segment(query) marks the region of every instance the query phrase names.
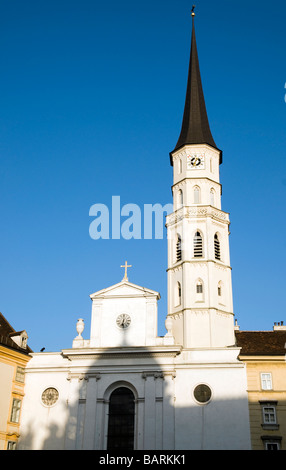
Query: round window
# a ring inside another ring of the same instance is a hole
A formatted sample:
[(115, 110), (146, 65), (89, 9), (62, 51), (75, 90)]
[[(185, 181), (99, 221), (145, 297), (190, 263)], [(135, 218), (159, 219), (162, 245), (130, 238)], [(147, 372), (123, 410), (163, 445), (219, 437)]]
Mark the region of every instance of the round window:
[(43, 392), (41, 397), (42, 401), (43, 404), (47, 406), (51, 406), (55, 404), (57, 401), (59, 397), (59, 392), (55, 388), (51, 387), (49, 388), (48, 388)]
[(196, 386), (194, 390), (194, 397), (197, 402), (203, 404), (207, 403), (210, 401), (212, 394), (211, 390), (209, 386), (205, 384), (200, 384)]

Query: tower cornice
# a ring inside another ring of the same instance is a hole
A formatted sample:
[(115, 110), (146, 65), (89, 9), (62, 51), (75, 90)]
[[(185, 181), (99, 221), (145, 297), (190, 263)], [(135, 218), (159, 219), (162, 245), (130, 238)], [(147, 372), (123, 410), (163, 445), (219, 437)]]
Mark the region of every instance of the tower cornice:
[(172, 213), (166, 216), (166, 227), (173, 225), (179, 222), (184, 219), (193, 218), (204, 218), (209, 217), (214, 219), (222, 223), (230, 224), (229, 217), (229, 213), (223, 211), (212, 206), (208, 205), (197, 205), (199, 206), (193, 205), (195, 206), (184, 206)]
[(193, 176), (187, 176), (179, 180), (171, 186), (171, 190), (172, 189), (178, 186), (183, 183), (185, 183), (190, 180), (191, 180), (194, 182), (208, 181), (212, 183), (213, 183), (221, 188), (222, 188), (222, 186), (220, 182), (218, 182), (214, 179), (208, 177), (202, 176), (196, 176), (196, 177), (192, 175)]

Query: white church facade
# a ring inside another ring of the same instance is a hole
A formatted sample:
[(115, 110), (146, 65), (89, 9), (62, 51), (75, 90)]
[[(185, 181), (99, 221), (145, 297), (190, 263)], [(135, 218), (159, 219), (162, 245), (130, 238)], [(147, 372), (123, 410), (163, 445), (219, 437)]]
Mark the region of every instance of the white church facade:
[(177, 145), (170, 155), (173, 172), (173, 211), (166, 219), (168, 238), (168, 312), (166, 318), (166, 336), (160, 337), (157, 332), (157, 303), (161, 295), (157, 292), (129, 282), (126, 272), (121, 282), (90, 295), (92, 303), (90, 339), (83, 339), (83, 320), (78, 320), (77, 335), (70, 348), (54, 353), (34, 353), (26, 369), (26, 386), (22, 410), (19, 449), (92, 450), (246, 450), (251, 449), (245, 364), (238, 359), (240, 349), (235, 345), (231, 272), (229, 250), (229, 215), (221, 209), (221, 186), (219, 176), (222, 153), (215, 145), (208, 122), (200, 76), (193, 17), (192, 41), (188, 83), (182, 129)]

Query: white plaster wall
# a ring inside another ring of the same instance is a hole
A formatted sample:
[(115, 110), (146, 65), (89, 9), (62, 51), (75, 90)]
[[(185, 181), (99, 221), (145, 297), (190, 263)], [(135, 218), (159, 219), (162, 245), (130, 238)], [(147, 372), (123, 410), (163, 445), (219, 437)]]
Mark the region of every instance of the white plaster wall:
[[(108, 403), (111, 392), (119, 385), (130, 387), (134, 394), (136, 404), (135, 431), (135, 449), (249, 449), (249, 430), (245, 370), (243, 365), (236, 360), (238, 349), (196, 350), (185, 350), (175, 360), (174, 355), (165, 355), (169, 348), (165, 346), (163, 354), (146, 357), (137, 357), (136, 353), (116, 359), (103, 357), (87, 361), (84, 349), (72, 352), (77, 356), (69, 362), (66, 358), (72, 350), (67, 350), (63, 353), (35, 355), (30, 362), (26, 377), (26, 394), (23, 404), (19, 449), (105, 449), (108, 420)], [(200, 383), (207, 383), (214, 393), (211, 402), (203, 406), (196, 403), (193, 397), (193, 388)], [(56, 387), (59, 392), (59, 399), (55, 406), (47, 408), (41, 403), (41, 393), (48, 387)]]
[[(127, 346), (152, 344), (151, 337), (155, 343), (157, 323), (156, 319), (157, 315), (157, 308), (155, 302), (148, 302), (143, 298), (132, 299), (124, 298), (118, 298), (114, 299), (107, 299), (102, 303), (100, 307), (95, 304), (94, 309), (94, 338), (98, 339), (92, 343), (92, 346), (99, 347), (114, 347), (126, 345)], [(131, 319), (131, 325), (125, 330), (118, 327), (116, 323), (117, 317), (123, 313), (130, 315)]]
[[(243, 367), (220, 366), (207, 367), (202, 364), (195, 368), (191, 365), (188, 369), (177, 369), (176, 384), (176, 449), (207, 450), (250, 450), (250, 437), (245, 372)], [(204, 405), (197, 404), (193, 396), (193, 390), (199, 383), (204, 383), (210, 386), (213, 396), (210, 402)]]
[[(64, 449), (65, 436), (69, 410), (68, 398), (69, 384), (67, 380), (67, 371), (60, 353), (56, 353), (50, 354), (46, 353), (41, 355), (35, 355), (30, 361), (26, 369), (25, 384), (25, 395), (22, 405), (20, 435), (18, 449), (28, 449), (41, 450), (46, 448), (51, 449)], [(42, 404), (41, 397), (44, 390), (49, 387), (53, 387), (57, 389), (59, 393), (59, 399), (55, 406), (49, 407)]]
[[(90, 343), (90, 347), (100, 347), (105, 348), (123, 346), (140, 346), (153, 345), (156, 343), (157, 331), (157, 302), (158, 294), (154, 292), (130, 286), (123, 283), (115, 288), (103, 293), (98, 296), (95, 294), (93, 298)], [(126, 329), (120, 329), (116, 323), (116, 320), (119, 315), (125, 313), (131, 317), (131, 325)]]

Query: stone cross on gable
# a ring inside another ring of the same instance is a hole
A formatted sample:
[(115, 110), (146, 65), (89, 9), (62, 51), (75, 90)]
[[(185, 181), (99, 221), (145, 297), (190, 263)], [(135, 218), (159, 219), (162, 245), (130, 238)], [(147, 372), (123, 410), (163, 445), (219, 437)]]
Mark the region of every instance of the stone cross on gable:
[(126, 280), (128, 281), (127, 273), (127, 269), (128, 267), (132, 267), (132, 265), (128, 265), (127, 262), (128, 261), (125, 261), (125, 265), (121, 265), (120, 267), (125, 268), (125, 274), (123, 279), (121, 280)]

